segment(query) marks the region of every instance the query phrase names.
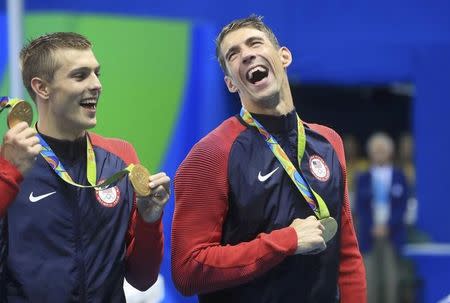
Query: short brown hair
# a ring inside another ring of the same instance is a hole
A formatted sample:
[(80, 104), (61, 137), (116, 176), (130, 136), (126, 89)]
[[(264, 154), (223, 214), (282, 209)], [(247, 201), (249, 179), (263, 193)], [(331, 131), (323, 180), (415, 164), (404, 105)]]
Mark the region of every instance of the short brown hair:
[(20, 58), (22, 74), (22, 79), (25, 86), (32, 99), (35, 101), (36, 96), (31, 86), (31, 81), (34, 77), (38, 77), (50, 82), (53, 80), (54, 74), (59, 67), (57, 62), (54, 57), (54, 52), (59, 49), (65, 48), (74, 49), (88, 49), (92, 47), (91, 42), (85, 37), (77, 33), (69, 32), (54, 32), (56, 33), (46, 34), (41, 36), (28, 42), (22, 49), (20, 53)]
[(226, 73), (227, 71), (224, 58), (220, 50), (220, 46), (222, 42), (226, 35), (238, 29), (247, 27), (254, 28), (263, 32), (267, 35), (269, 39), (275, 47), (280, 48), (279, 43), (272, 30), (262, 21), (263, 17), (253, 14), (248, 17), (234, 20), (222, 28), (221, 32), (220, 32), (215, 41), (216, 47), (216, 56), (223, 71)]

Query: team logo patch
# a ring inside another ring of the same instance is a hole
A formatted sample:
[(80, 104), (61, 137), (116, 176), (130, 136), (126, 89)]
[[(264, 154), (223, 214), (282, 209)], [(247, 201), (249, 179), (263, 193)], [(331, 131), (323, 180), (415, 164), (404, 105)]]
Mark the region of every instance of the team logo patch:
[(113, 207), (117, 205), (119, 201), (120, 195), (120, 191), (118, 187), (114, 186), (115, 187), (111, 187), (104, 189), (100, 189), (96, 190), (96, 195), (97, 201), (101, 204), (106, 207)]
[(309, 162), (310, 170), (315, 177), (319, 180), (324, 182), (328, 180), (330, 176), (330, 171), (327, 165), (324, 160), (320, 157), (316, 155), (310, 157)]

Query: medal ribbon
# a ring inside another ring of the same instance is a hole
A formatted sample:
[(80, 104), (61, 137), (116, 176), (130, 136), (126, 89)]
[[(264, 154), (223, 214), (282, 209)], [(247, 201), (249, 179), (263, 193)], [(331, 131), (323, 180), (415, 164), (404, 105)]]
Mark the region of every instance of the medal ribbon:
[(16, 98), (8, 98), (10, 97), (2, 96), (4, 97), (0, 97), (0, 112), (2, 112), (5, 108), (9, 107), (13, 108), (16, 104), (20, 102), (24, 102), (23, 100)]
[(50, 147), (38, 132), (37, 136), (43, 149), (40, 153), (45, 160), (59, 177), (66, 182), (72, 185), (83, 188), (94, 188), (98, 190), (106, 188), (111, 184), (119, 180), (129, 173), (130, 173), (134, 166), (132, 163), (122, 170), (116, 173), (99, 184), (97, 184), (96, 179), (96, 167), (95, 154), (91, 143), (88, 135), (86, 135), (87, 147), (87, 178), (90, 185), (82, 185), (74, 182), (64, 167), (62, 163)]
[[(319, 194), (315, 192), (303, 177), (297, 170), (284, 151), (273, 136), (255, 119), (251, 115), (245, 108), (241, 108), (240, 115), (245, 122), (251, 126), (256, 127), (275, 156), (281, 164), (304, 198), (319, 219), (325, 218), (330, 216), (328, 208), (326, 204)], [(302, 122), (297, 114), (298, 138), (297, 142), (298, 144), (298, 151), (297, 155), (299, 166), (301, 165), (301, 160), (305, 151), (306, 139), (305, 130)]]

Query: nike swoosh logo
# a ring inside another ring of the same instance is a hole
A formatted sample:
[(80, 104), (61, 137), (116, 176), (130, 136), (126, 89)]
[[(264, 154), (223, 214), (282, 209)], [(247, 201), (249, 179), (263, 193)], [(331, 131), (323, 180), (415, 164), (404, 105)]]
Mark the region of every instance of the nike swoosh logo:
[(43, 199), (56, 193), (56, 191), (52, 192), (42, 195), (36, 196), (35, 195), (34, 197), (33, 192), (31, 192), (29, 198), (30, 202), (37, 202)]
[(265, 175), (261, 175), (261, 170), (258, 175), (258, 179), (260, 182), (264, 182), (265, 181), (273, 175), (279, 168), (278, 166), (277, 168), (272, 171), (269, 173)]

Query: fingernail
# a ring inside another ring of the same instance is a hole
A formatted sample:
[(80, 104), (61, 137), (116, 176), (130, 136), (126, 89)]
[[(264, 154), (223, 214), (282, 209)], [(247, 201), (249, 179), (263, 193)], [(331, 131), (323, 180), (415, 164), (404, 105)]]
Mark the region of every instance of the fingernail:
[(149, 184), (151, 188), (154, 187), (154, 183), (152, 182), (149, 183)]

